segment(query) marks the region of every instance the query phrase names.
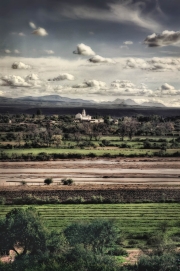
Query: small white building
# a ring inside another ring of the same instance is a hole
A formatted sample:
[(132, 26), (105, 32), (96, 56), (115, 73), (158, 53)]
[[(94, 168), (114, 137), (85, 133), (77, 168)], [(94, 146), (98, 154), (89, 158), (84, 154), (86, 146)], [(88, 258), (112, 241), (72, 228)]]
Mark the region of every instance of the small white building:
[(100, 118), (101, 119), (91, 119), (90, 122), (93, 123), (104, 123), (104, 119)]

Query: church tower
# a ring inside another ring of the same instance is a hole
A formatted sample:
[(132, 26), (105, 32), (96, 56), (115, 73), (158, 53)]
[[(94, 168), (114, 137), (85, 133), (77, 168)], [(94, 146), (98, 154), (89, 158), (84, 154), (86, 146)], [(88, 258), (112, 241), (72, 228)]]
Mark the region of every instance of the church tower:
[(86, 117), (86, 112), (84, 108), (82, 111), (82, 117)]

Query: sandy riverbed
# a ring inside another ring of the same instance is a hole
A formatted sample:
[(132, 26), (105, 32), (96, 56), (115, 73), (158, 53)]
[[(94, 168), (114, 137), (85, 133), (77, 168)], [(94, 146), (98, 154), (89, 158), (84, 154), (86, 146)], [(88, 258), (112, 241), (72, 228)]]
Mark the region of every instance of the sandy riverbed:
[(2, 190), (4, 186), (17, 186), (18, 188), (21, 181), (26, 181), (28, 185), (39, 186), (43, 186), (43, 180), (48, 177), (52, 177), (54, 181), (54, 188), (58, 189), (62, 189), (63, 185), (58, 185), (61, 181), (62, 178), (72, 178), (78, 186), (94, 189), (93, 186), (107, 187), (111, 186), (116, 187), (131, 187), (138, 186), (147, 187), (152, 186), (161, 187), (165, 186), (170, 187), (180, 187), (180, 158), (125, 158), (123, 159), (118, 158), (114, 159), (99, 159), (71, 160), (48, 161), (40, 162), (0, 162), (0, 189)]

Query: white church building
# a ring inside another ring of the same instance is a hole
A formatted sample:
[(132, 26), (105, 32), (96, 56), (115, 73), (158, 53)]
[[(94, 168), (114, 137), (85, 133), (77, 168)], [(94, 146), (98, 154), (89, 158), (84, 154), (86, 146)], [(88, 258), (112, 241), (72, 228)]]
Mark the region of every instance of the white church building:
[(75, 116), (75, 120), (88, 121), (92, 120), (91, 119), (91, 116), (90, 115), (86, 115), (86, 112), (84, 108), (82, 111), (82, 115), (81, 113), (76, 114)]
[(75, 117), (75, 122), (83, 121), (87, 121), (93, 123), (103, 123), (104, 121), (105, 120), (101, 118), (99, 119), (91, 119), (93, 118), (89, 115), (86, 115), (86, 112), (84, 108), (82, 111), (82, 115), (81, 113), (76, 114)]

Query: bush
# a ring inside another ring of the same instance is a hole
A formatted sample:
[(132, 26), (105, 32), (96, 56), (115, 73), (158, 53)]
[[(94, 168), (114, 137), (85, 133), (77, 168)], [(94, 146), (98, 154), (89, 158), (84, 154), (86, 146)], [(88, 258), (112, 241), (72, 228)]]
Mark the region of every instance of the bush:
[(104, 139), (103, 141), (102, 139), (102, 144), (105, 146), (110, 146), (111, 144), (112, 143), (108, 140)]
[(47, 178), (44, 180), (44, 184), (49, 185), (53, 183), (53, 182), (52, 178)]
[(4, 205), (6, 203), (6, 199), (4, 197), (0, 197), (0, 205)]
[(104, 199), (101, 195), (99, 196), (97, 196), (93, 195), (91, 199), (92, 202), (95, 203), (103, 203)]
[(61, 181), (63, 185), (72, 185), (74, 181), (71, 179), (65, 179), (67, 178), (61, 180)]
[(111, 250), (107, 253), (110, 255), (117, 256), (128, 256), (128, 253), (125, 249), (121, 248), (115, 248)]
[(88, 157), (93, 158), (97, 157), (97, 154), (95, 153), (90, 153), (89, 152)]
[(19, 183), (24, 186), (28, 184), (27, 183), (25, 180), (23, 180)]
[(51, 204), (56, 203), (54, 204), (60, 203), (60, 201), (58, 197), (59, 196), (55, 196), (47, 197), (49, 196), (43, 197), (38, 197), (31, 194), (29, 194), (24, 197), (17, 197), (13, 199), (13, 204), (19, 205), (24, 204)]
[(137, 271), (161, 271), (159, 270), (166, 271), (174, 271), (179, 270), (178, 263), (176, 259), (175, 255), (168, 254), (164, 254), (160, 256), (154, 255), (150, 256), (144, 256), (140, 257), (140, 258), (137, 265)]
[(66, 203), (75, 203), (79, 204), (80, 203), (84, 203), (85, 201), (85, 199), (83, 197), (79, 196), (78, 197), (74, 197), (74, 198), (71, 197), (66, 200)]

